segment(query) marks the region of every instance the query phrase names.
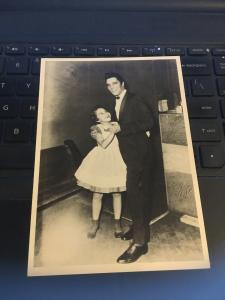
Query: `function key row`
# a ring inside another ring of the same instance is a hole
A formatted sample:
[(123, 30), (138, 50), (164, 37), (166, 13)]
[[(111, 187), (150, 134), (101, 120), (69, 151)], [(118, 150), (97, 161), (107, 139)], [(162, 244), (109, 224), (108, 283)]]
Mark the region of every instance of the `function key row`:
[(207, 47), (191, 47), (187, 48), (183, 47), (173, 47), (151, 46), (124, 46), (126, 47), (106, 46), (97, 47), (91, 46), (76, 46), (74, 47), (70, 45), (55, 45), (51, 46), (45, 45), (30, 45), (26, 46), (18, 44), (10, 44), (5, 46), (0, 46), (0, 54), (13, 55), (21, 55), (26, 54), (38, 56), (46, 56), (50, 55), (55, 56), (68, 56), (72, 55), (79, 56), (118, 56), (116, 55), (125, 56), (137, 56), (141, 55), (145, 56), (170, 55), (182, 56), (186, 55), (195, 56), (206, 56), (210, 54), (217, 56), (225, 56), (225, 47), (213, 48), (211, 49)]

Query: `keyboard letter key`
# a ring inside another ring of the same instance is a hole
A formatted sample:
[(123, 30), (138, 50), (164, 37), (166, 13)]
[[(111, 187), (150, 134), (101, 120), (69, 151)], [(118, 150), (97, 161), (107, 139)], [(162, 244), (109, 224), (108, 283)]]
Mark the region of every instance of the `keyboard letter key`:
[(9, 78), (0, 78), (0, 96), (9, 96), (14, 94), (15, 90), (15, 81), (13, 79)]
[(30, 123), (28, 122), (8, 122), (8, 121), (4, 123), (6, 124), (5, 125), (4, 140), (7, 142), (28, 142), (30, 139), (31, 134), (30, 129)]
[(0, 75), (3, 71), (4, 69), (4, 59), (0, 58)]
[(21, 113), (21, 117), (24, 118), (35, 118), (37, 113), (37, 105), (35, 101), (29, 100), (25, 100), (22, 102)]
[(25, 58), (11, 57), (7, 59), (7, 64), (6, 69), (8, 74), (26, 74), (28, 73), (29, 63), (28, 59)]
[(213, 96), (214, 94), (214, 86), (213, 82), (211, 78), (195, 78), (197, 79), (192, 79), (191, 82), (192, 95), (195, 96)]
[(17, 80), (17, 84), (16, 91), (18, 95), (24, 95), (37, 96), (38, 94), (39, 81), (38, 78), (35, 77), (31, 78), (27, 77), (25, 78), (20, 78)]
[(225, 96), (225, 78), (219, 78), (218, 80), (217, 78), (217, 82), (218, 94), (221, 96)]
[(18, 103), (17, 102), (12, 100), (9, 100), (5, 99), (7, 100), (0, 100), (0, 118), (13, 118), (17, 116), (18, 115), (19, 107)]

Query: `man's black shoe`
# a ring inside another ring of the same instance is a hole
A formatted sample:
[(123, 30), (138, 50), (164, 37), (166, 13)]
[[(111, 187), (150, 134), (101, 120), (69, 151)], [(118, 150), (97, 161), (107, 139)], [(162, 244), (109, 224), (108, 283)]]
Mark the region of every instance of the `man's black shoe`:
[(130, 229), (121, 235), (121, 239), (124, 240), (129, 240), (133, 239), (133, 230), (131, 227)]
[(122, 238), (123, 234), (122, 230), (120, 233), (120, 231), (116, 232), (115, 230), (114, 234), (115, 238)]
[(140, 257), (148, 252), (148, 246), (147, 244), (141, 245), (136, 244), (132, 243), (129, 247), (117, 260), (118, 263), (124, 264), (131, 263), (137, 261)]

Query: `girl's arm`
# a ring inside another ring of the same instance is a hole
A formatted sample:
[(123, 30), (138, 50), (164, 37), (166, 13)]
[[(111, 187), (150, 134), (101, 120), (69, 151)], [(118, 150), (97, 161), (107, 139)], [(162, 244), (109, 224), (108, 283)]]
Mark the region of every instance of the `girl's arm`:
[(110, 133), (105, 139), (97, 140), (97, 142), (101, 147), (105, 149), (110, 145), (113, 140), (115, 135), (114, 133)]
[(115, 134), (111, 132), (110, 131), (109, 135), (105, 138), (104, 139), (100, 128), (96, 126), (92, 126), (91, 129), (91, 134), (92, 138), (94, 138), (101, 147), (105, 149), (109, 146), (112, 141), (113, 141)]

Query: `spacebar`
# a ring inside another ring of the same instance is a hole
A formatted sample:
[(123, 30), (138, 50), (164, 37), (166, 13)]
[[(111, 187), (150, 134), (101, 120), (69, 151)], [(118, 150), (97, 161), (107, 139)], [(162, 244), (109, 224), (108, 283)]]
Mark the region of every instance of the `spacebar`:
[(3, 169), (28, 169), (33, 168), (34, 164), (34, 146), (32, 145), (21, 145), (15, 144), (13, 145), (1, 145), (0, 148), (0, 168)]

